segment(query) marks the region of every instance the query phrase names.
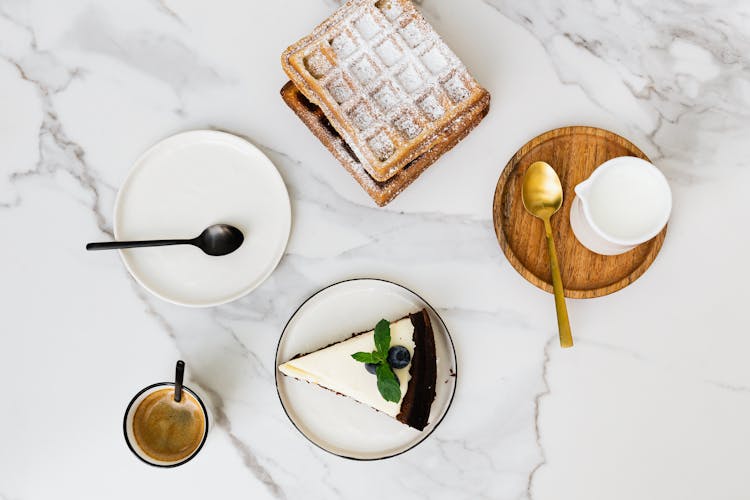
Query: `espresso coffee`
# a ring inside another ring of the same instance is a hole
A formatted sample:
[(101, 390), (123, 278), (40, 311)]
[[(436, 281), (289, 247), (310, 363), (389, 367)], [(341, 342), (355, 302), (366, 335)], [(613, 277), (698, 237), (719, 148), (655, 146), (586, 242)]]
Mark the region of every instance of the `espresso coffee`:
[(206, 423), (205, 415), (200, 404), (193, 395), (183, 390), (180, 403), (174, 400), (175, 391), (173, 387), (167, 387), (153, 392), (140, 402), (135, 411), (132, 422), (132, 432), (137, 444), (144, 453), (153, 459), (163, 462), (178, 462), (190, 456), (201, 444), (205, 435)]

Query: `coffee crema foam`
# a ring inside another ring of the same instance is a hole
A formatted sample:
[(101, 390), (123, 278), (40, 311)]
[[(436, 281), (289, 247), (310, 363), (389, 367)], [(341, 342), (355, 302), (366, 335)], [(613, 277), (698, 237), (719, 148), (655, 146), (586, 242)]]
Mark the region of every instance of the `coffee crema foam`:
[(194, 396), (183, 390), (181, 402), (174, 401), (175, 388), (164, 388), (156, 391), (148, 395), (136, 408), (133, 419), (132, 430), (136, 442), (143, 452), (153, 459), (165, 462), (177, 462), (190, 456), (200, 445), (204, 437), (206, 424), (204, 413), (200, 404)]

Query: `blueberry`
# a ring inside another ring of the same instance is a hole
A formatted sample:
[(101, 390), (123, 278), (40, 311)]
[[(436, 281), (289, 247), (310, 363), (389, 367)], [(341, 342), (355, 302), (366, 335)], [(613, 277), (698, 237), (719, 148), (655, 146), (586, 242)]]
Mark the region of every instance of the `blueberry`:
[(365, 363), (365, 367), (368, 372), (372, 374), (376, 374), (376, 369), (378, 365), (373, 363)]
[(398, 369), (406, 367), (409, 364), (411, 356), (409, 352), (405, 347), (401, 346), (394, 346), (389, 349), (387, 360), (390, 366), (395, 369)]

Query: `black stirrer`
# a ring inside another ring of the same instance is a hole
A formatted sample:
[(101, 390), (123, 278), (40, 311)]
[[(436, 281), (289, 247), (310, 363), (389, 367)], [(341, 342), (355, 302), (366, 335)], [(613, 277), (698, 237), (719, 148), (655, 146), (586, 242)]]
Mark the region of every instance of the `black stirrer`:
[(174, 399), (176, 402), (180, 402), (182, 397), (183, 382), (185, 365), (184, 361), (178, 360), (176, 364), (175, 375), (175, 390)]

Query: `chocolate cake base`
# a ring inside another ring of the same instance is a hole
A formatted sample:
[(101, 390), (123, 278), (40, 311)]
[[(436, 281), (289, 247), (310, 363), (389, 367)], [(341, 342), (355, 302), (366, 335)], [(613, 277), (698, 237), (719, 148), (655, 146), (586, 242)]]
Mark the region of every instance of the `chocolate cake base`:
[(409, 371), (411, 379), (401, 404), (401, 410), (396, 418), (403, 423), (419, 430), (423, 430), (429, 422), (430, 409), (436, 394), (436, 357), (434, 335), (427, 311), (423, 309), (422, 311), (409, 315), (414, 329), (413, 337), (415, 344), (414, 355), (411, 360), (411, 366)]

